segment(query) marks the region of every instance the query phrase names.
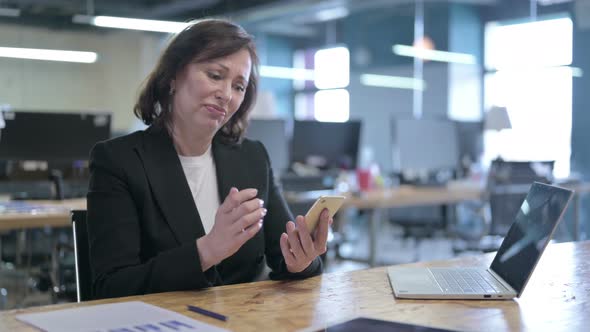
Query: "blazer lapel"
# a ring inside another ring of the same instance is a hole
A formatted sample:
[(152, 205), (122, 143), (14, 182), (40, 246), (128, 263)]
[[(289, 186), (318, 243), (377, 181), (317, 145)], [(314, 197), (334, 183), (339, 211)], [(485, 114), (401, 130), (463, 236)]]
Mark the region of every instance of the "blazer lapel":
[(201, 219), (196, 207), (182, 167), (175, 149), (172, 140), (165, 129), (150, 127), (145, 133), (143, 146), (136, 149), (144, 164), (146, 174), (150, 183), (153, 197), (163, 213), (166, 221), (170, 226), (179, 242), (185, 243), (205, 235)]

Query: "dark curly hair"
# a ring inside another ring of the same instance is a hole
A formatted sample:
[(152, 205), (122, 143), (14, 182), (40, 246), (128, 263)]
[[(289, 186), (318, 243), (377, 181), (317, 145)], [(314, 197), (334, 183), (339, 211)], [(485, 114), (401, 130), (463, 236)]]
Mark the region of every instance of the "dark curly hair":
[(253, 39), (242, 27), (229, 21), (218, 19), (207, 19), (192, 24), (175, 36), (161, 56), (156, 67), (147, 78), (141, 89), (136, 103), (134, 107), (134, 114), (146, 124), (167, 127), (170, 121), (172, 97), (170, 93), (171, 83), (179, 72), (192, 62), (202, 62), (227, 56), (244, 49), (248, 50), (252, 63), (250, 76), (243, 101), (237, 111), (223, 127), (217, 132), (216, 137), (227, 143), (240, 143), (246, 128), (248, 114), (254, 104), (257, 93), (258, 77), (258, 66), (259, 62)]

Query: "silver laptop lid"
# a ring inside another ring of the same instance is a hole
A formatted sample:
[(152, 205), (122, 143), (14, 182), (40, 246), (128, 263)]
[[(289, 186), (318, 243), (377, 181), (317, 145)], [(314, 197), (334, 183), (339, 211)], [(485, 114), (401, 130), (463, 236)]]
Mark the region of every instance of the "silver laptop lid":
[(559, 222), (560, 221), (573, 194), (571, 190), (535, 182), (531, 187), (518, 213), (514, 222), (508, 232), (491, 265), (491, 269), (500, 276), (517, 292), (517, 296), (520, 296), (527, 282)]

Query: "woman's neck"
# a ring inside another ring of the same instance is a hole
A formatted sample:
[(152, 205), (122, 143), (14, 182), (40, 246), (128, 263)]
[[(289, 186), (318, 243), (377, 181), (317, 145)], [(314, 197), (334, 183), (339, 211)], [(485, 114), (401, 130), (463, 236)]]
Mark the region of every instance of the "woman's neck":
[(209, 148), (213, 139), (213, 137), (198, 132), (193, 129), (187, 128), (181, 125), (176, 125), (173, 121), (168, 128), (171, 135), (173, 142), (178, 154), (184, 156), (199, 156), (204, 154)]

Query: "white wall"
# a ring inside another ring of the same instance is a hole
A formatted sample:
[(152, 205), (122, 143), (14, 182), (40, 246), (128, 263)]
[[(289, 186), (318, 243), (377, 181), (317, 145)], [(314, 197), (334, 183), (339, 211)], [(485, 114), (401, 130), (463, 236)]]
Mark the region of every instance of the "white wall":
[(0, 46), (56, 49), (98, 52), (99, 58), (95, 64), (83, 64), (60, 62), (0, 58), (0, 104), (8, 104), (14, 109), (49, 111), (108, 111), (114, 114), (113, 130), (125, 131), (132, 126), (134, 117), (132, 111), (139, 86), (156, 62), (160, 52), (168, 37), (167, 35), (130, 31), (98, 29), (94, 30), (90, 28), (82, 31), (68, 31), (0, 24)]

